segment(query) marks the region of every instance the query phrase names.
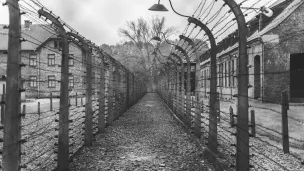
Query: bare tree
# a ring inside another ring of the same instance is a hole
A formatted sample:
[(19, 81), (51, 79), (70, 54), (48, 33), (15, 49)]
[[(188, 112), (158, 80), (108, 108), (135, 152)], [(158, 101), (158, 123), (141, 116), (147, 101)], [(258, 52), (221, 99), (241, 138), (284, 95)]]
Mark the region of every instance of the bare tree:
[(164, 17), (159, 18), (158, 16), (154, 16), (148, 21), (142, 18), (140, 18), (135, 21), (127, 21), (125, 27), (118, 30), (118, 33), (129, 41), (132, 41), (136, 47), (138, 52), (137, 56), (132, 56), (137, 58), (134, 59), (136, 60), (132, 60), (137, 67), (141, 67), (145, 72), (150, 72), (153, 62), (153, 57), (150, 55), (153, 50), (155, 46), (151, 40), (154, 36), (162, 37), (161, 31), (167, 37), (176, 33), (177, 33), (177, 29), (173, 27), (167, 27), (166, 24), (166, 18)]

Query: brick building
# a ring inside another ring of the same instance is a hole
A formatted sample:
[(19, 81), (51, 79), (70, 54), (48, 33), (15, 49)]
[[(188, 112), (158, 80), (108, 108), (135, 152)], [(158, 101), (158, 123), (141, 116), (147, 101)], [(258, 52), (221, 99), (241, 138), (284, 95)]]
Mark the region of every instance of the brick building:
[[(270, 6), (274, 13), (272, 17), (267, 17), (262, 14), (256, 16), (247, 22), (248, 28), (247, 46), (248, 58), (248, 79), (249, 83), (248, 90), (248, 94), (249, 98), (262, 100), (264, 102), (280, 102), (281, 96), (281, 92), (287, 90), (292, 101), (301, 101), (304, 97), (304, 82), (302, 80), (304, 76), (304, 36), (303, 32), (304, 24), (304, 5), (302, 0), (278, 0), (276, 3)], [(218, 91), (221, 98), (230, 98), (237, 93), (237, 78), (235, 76), (238, 69), (238, 30), (224, 38), (218, 43), (217, 66), (217, 77)], [(202, 89), (203, 96), (208, 96), (207, 92), (209, 91), (210, 84), (207, 78), (210, 77), (210, 54), (206, 53), (201, 57), (201, 68), (204, 81)]]
[[(61, 44), (60, 39), (55, 32), (51, 31), (46, 25), (33, 24), (29, 21), (27, 19), (22, 27), (22, 37), (27, 40), (21, 43), (21, 62), (27, 66), (21, 68), (21, 75), (24, 81), (22, 81), (23, 86), (26, 90), (25, 95), (26, 98), (39, 98), (48, 97), (51, 91), (55, 96), (59, 94), (60, 89), (61, 69)], [(69, 84), (72, 91), (71, 93), (76, 92), (83, 92), (85, 87), (84, 83), (85, 69), (83, 53), (81, 48), (70, 41), (69, 46)], [(8, 37), (8, 29), (3, 28), (3, 25), (0, 25), (0, 67), (6, 70)]]

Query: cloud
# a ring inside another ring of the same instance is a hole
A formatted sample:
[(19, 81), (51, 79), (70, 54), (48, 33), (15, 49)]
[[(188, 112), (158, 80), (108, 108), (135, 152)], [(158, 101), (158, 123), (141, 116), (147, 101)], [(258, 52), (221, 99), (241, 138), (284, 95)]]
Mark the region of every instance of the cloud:
[[(179, 16), (173, 12), (167, 0), (160, 1), (169, 9), (169, 12), (154, 12), (146, 10), (151, 6), (158, 1), (156, 0), (81, 0), (39, 0), (45, 6), (71, 26), (81, 34), (97, 44), (114, 44), (123, 40), (118, 34), (118, 29), (124, 26), (127, 21), (136, 20), (140, 17), (142, 17), (147, 20), (151, 18), (155, 15), (164, 16), (167, 18), (167, 27), (175, 26), (182, 33), (187, 25), (187, 19)], [(193, 0), (189, 1), (183, 0), (176, 0), (172, 2), (174, 7), (178, 12), (188, 15), (192, 15), (202, 0)], [(0, 23), (7, 23), (8, 16), (6, 10), (0, 7)]]

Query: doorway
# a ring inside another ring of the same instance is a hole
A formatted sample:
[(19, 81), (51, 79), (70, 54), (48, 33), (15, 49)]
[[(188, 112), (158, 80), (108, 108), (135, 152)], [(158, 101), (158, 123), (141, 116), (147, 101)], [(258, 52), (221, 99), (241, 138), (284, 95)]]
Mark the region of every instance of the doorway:
[(261, 63), (260, 56), (258, 55), (254, 57), (254, 98), (256, 99), (260, 98), (261, 94), (261, 71), (260, 73), (261, 69), (260, 70), (261, 66)]
[(290, 61), (290, 92), (291, 98), (304, 98), (304, 80), (303, 82), (304, 74), (304, 53), (300, 53), (296, 54), (291, 54)]

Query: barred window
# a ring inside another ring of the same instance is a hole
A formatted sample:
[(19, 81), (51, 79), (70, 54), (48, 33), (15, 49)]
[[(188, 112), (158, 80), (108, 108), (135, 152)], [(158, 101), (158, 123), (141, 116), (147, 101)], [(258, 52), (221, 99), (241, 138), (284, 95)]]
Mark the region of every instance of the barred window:
[(48, 77), (48, 87), (52, 88), (56, 87), (56, 79), (55, 75), (51, 75), (49, 76)]
[(29, 79), (29, 86), (32, 87), (37, 87), (37, 76), (30, 76)]
[(69, 87), (74, 87), (74, 76), (73, 75), (69, 75)]
[(55, 40), (54, 43), (54, 48), (57, 49), (61, 49), (62, 48), (62, 44), (61, 41)]
[(37, 66), (37, 55), (33, 54), (30, 54), (29, 57), (29, 65), (32, 66)]
[(55, 66), (55, 54), (48, 54), (48, 66)]

